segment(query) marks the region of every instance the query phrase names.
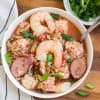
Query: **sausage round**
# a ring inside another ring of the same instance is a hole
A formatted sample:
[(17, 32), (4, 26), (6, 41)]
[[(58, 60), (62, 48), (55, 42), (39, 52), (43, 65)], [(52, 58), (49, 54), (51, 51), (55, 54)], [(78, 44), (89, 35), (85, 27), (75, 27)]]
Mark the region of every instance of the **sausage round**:
[(29, 68), (32, 63), (32, 61), (31, 57), (20, 57), (16, 58), (16, 59), (13, 63), (11, 67), (11, 71), (12, 73), (15, 77), (19, 77), (27, 73), (27, 72)]
[(74, 79), (80, 79), (84, 74), (86, 70), (86, 65), (85, 58), (79, 58), (81, 59), (77, 59), (72, 62), (70, 69), (71, 74)]

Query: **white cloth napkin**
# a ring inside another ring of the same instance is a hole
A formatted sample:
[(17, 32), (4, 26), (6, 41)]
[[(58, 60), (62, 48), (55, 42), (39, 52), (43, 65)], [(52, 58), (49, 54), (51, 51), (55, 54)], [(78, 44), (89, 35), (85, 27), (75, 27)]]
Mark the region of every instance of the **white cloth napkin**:
[[(18, 13), (17, 6), (15, 0), (0, 0), (0, 46), (1, 44), (2, 38), (5, 33), (6, 30), (13, 20), (17, 17), (18, 17)], [(10, 12), (10, 10), (11, 11), (11, 15)], [(10, 14), (10, 17), (9, 15)], [(8, 16), (9, 16), (9, 17), (8, 18)], [(7, 20), (8, 20), (8, 21), (7, 22)]]
[[(7, 77), (4, 71), (3, 72), (3, 67), (1, 64), (0, 69), (0, 100), (34, 100), (34, 98), (22, 92), (14, 86), (11, 82)], [(15, 0), (0, 0), (0, 47), (1, 45), (2, 39), (4, 34), (5, 34), (8, 27), (12, 22), (12, 21), (18, 17), (18, 12), (16, 2)]]

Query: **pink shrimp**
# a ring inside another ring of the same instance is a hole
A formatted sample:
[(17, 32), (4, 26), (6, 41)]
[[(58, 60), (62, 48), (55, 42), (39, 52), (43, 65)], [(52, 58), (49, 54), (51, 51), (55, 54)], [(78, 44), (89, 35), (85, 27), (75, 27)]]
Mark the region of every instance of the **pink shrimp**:
[(56, 27), (55, 32), (57, 33), (61, 32), (59, 33), (67, 33), (68, 31), (68, 24), (66, 20), (62, 19), (58, 20), (55, 22)]
[(61, 43), (57, 41), (51, 40), (47, 40), (39, 44), (38, 48), (37, 46), (36, 54), (36, 58), (41, 61), (45, 62), (47, 57), (47, 55), (49, 52), (54, 54), (54, 66), (59, 67), (61, 66), (62, 62), (62, 51), (63, 49)]
[(22, 79), (21, 82), (24, 87), (30, 90), (34, 89), (36, 86), (38, 82), (38, 81), (33, 78), (33, 77), (28, 75), (27, 73)]
[(40, 62), (40, 69), (39, 69), (42, 74), (44, 74), (46, 71), (45, 62)]
[(60, 82), (56, 84), (55, 92), (58, 93), (62, 93), (69, 89), (71, 87), (71, 83), (69, 82)]
[[(30, 24), (33, 31), (36, 36), (38, 36), (45, 33), (53, 33), (55, 29), (55, 24), (53, 20), (53, 19), (48, 12), (38, 12), (34, 14), (30, 17)], [(46, 23), (46, 25), (43, 25), (43, 23)]]

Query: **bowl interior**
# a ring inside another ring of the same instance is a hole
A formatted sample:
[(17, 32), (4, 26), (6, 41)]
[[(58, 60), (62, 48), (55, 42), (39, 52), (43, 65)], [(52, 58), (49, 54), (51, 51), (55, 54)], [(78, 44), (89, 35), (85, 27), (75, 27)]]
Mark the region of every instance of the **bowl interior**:
[(67, 90), (66, 91), (66, 92), (58, 94), (57, 93), (45, 94), (47, 93), (42, 94), (44, 93), (39, 93), (35, 91), (30, 91), (26, 89), (15, 79), (10, 71), (9, 65), (7, 63), (4, 56), (7, 50), (6, 45), (7, 40), (9, 39), (12, 33), (16, 28), (19, 24), (21, 22), (31, 15), (35, 12), (40, 11), (47, 11), (52, 13), (56, 13), (61, 15), (66, 18), (70, 21), (79, 29), (81, 33), (84, 33), (86, 29), (85, 28), (81, 23), (80, 25), (80, 22), (72, 16), (70, 15), (66, 12), (60, 9), (48, 7), (40, 7), (42, 8), (38, 8), (30, 10), (26, 12), (17, 18), (10, 26), (5, 34), (2, 45), (1, 54), (3, 66), (6, 73), (9, 78), (15, 86), (27, 94), (38, 97), (43, 98), (53, 98), (61, 96), (69, 93), (75, 89), (83, 82), (90, 70), (92, 62), (93, 56), (93, 51), (92, 44), (91, 40), (89, 36), (87, 37), (86, 42), (88, 57), (87, 56), (88, 67), (86, 72), (82, 78), (76, 82)]

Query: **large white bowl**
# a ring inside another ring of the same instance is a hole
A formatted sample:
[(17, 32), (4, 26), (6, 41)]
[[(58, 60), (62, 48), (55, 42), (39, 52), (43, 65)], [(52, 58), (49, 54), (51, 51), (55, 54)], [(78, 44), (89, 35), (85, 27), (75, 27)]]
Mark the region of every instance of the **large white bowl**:
[(29, 95), (38, 97), (43, 98), (53, 98), (57, 97), (62, 96), (71, 92), (79, 86), (84, 80), (90, 71), (92, 63), (93, 57), (93, 50), (92, 43), (89, 35), (88, 38), (87, 36), (86, 43), (88, 55), (87, 60), (88, 64), (87, 67), (88, 67), (83, 77), (72, 85), (70, 88), (63, 93), (58, 94), (56, 93), (39, 93), (35, 91), (31, 91), (26, 89), (15, 79), (10, 70), (9, 66), (6, 61), (5, 58), (5, 54), (7, 50), (6, 45), (7, 41), (10, 37), (12, 33), (16, 28), (19, 24), (21, 22), (31, 15), (32, 15), (32, 13), (39, 11), (48, 11), (52, 13), (56, 13), (61, 15), (62, 16), (63, 16), (72, 22), (81, 32), (82, 33), (84, 33), (86, 30), (84, 26), (76, 19), (73, 16), (69, 15), (66, 11), (56, 8), (46, 7), (42, 7), (40, 8), (36, 8), (28, 11), (23, 14), (16, 19), (10, 26), (5, 34), (4, 38), (3, 39), (2, 47), (1, 51), (2, 63), (5, 71), (7, 75), (13, 84), (18, 88), (27, 94), (29, 94)]
[(81, 19), (76, 15), (74, 11), (73, 12), (70, 6), (69, 0), (63, 0), (64, 6), (66, 10), (69, 14), (73, 15), (73, 18), (74, 16), (77, 20), (81, 21), (79, 22), (85, 25), (92, 25), (94, 23), (95, 19), (93, 19), (90, 21), (86, 21)]

